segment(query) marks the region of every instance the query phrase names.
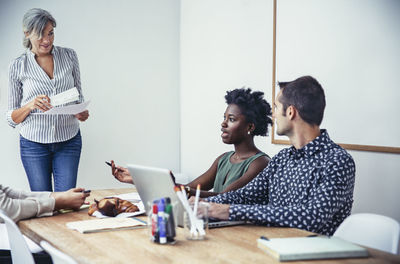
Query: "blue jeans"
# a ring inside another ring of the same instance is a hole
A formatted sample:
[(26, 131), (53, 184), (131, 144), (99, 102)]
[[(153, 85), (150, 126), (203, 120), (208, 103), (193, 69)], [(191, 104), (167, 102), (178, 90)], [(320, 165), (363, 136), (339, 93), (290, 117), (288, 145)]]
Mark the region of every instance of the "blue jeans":
[(20, 150), (21, 158), (25, 171), (27, 175), (31, 191), (52, 191), (52, 173), (54, 180), (54, 191), (65, 191), (76, 186), (77, 175), (82, 145), (80, 130), (77, 135), (71, 139), (63, 142), (46, 144), (34, 142), (26, 139), (20, 135)]

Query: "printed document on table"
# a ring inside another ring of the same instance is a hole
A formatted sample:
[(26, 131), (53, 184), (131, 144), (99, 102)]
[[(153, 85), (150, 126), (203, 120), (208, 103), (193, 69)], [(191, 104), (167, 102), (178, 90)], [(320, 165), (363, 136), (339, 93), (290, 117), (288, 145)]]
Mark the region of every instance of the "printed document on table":
[(89, 100), (80, 104), (76, 104), (60, 107), (54, 107), (47, 111), (42, 114), (50, 114), (48, 115), (55, 114), (72, 114), (74, 115), (82, 112), (86, 110), (87, 107), (90, 102), (90, 100)]

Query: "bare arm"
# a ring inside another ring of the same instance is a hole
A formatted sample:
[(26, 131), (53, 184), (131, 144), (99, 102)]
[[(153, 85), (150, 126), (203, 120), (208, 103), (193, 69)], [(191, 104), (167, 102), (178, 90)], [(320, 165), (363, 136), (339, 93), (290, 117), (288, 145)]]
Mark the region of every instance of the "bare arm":
[(11, 114), (11, 117), (14, 122), (18, 124), (24, 121), (27, 116), (35, 109), (38, 109), (44, 112), (48, 110), (52, 107), (50, 103), (50, 98), (46, 95), (38, 95), (37, 97), (25, 105), (19, 108), (14, 110)]
[(206, 196), (201, 196), (203, 195), (207, 195), (208, 191), (206, 190), (209, 190), (213, 188), (216, 175), (218, 167), (218, 163), (220, 159), (225, 153), (224, 153), (219, 156), (216, 159), (212, 164), (210, 168), (204, 173), (186, 185), (190, 187), (191, 188), (190, 192), (191, 196), (195, 194), (197, 185), (200, 184), (202, 190), (200, 194), (201, 197), (208, 197)]
[[(269, 163), (269, 159), (265, 156), (260, 156), (262, 157), (259, 157), (251, 163), (246, 172), (238, 179), (225, 188), (221, 193), (223, 193), (231, 191), (236, 190), (244, 186), (257, 176), (268, 164)], [(199, 196), (203, 198), (213, 196), (220, 194), (217, 192), (205, 191), (201, 191)], [(195, 188), (196, 184), (194, 187), (190, 186), (191, 190), (190, 194), (195, 196)], [(212, 187), (208, 188), (211, 189)], [(214, 179), (215, 181), (215, 176)]]
[(264, 156), (261, 156), (254, 160), (249, 166), (247, 170), (242, 176), (232, 183), (225, 188), (221, 193), (223, 193), (239, 189), (246, 185), (248, 183), (252, 180), (268, 165), (269, 161), (268, 157)]

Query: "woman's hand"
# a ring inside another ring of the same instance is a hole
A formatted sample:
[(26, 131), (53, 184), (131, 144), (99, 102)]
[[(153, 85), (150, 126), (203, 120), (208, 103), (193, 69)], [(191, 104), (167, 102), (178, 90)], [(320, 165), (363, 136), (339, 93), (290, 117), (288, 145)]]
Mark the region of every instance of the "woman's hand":
[(112, 174), (118, 181), (126, 183), (130, 183), (133, 184), (133, 180), (132, 177), (127, 169), (123, 167), (117, 166), (115, 164), (113, 160), (111, 160), (111, 172)]
[(78, 120), (82, 121), (82, 122), (87, 120), (89, 116), (89, 112), (90, 111), (86, 110), (82, 112), (75, 115), (75, 116)]
[(89, 193), (84, 193), (84, 189), (82, 188), (73, 188), (69, 190), (64, 192), (54, 192), (49, 195), (55, 199), (55, 210), (64, 209), (71, 209), (78, 210), (85, 202), (86, 197), (87, 197), (91, 194)]
[(38, 109), (43, 112), (47, 111), (52, 108), (52, 105), (50, 103), (50, 98), (46, 95), (38, 95), (38, 96), (26, 105), (30, 110), (31, 111), (35, 109)]

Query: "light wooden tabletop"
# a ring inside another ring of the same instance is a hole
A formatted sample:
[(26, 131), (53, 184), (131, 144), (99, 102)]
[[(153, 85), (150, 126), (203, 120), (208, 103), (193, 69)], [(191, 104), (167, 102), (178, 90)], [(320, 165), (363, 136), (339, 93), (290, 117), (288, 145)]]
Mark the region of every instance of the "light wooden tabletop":
[[(185, 239), (183, 229), (177, 227), (177, 242), (173, 245), (160, 245), (150, 242), (147, 229), (124, 230), (84, 234), (67, 228), (66, 223), (74, 221), (94, 219), (87, 214), (87, 208), (78, 212), (65, 213), (50, 217), (39, 218), (20, 221), (18, 224), (22, 232), (37, 243), (44, 239), (80, 263), (192, 263), (280, 263), (258, 248), (256, 240), (262, 235), (270, 238), (306, 236), (310, 232), (292, 228), (274, 228), (249, 225), (219, 228), (208, 230), (207, 239), (203, 241), (190, 241)], [(296, 263), (400, 263), (400, 257), (377, 250), (369, 249), (370, 257), (366, 258), (334, 260), (300, 261)], [(94, 198), (99, 199), (109, 195), (127, 193), (136, 191), (132, 189), (92, 190), (89, 202), (92, 202)], [(141, 218), (148, 220), (145, 216)]]

